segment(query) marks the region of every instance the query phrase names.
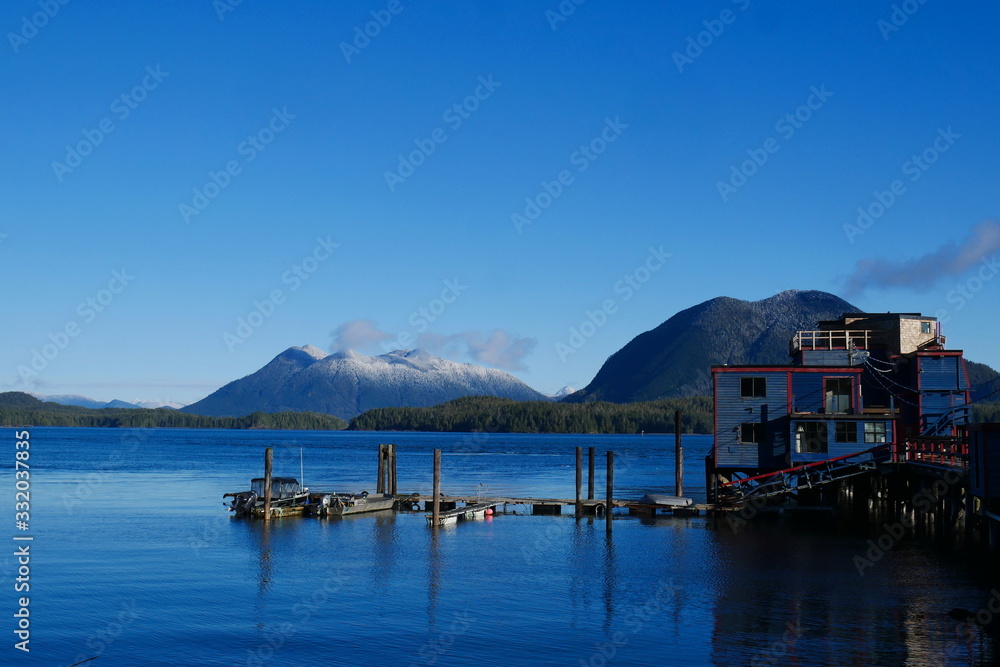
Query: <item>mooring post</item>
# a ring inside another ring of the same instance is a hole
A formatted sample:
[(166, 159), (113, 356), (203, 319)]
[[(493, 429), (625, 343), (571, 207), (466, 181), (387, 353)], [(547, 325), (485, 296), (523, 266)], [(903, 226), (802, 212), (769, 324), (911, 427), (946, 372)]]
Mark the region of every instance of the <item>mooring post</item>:
[(272, 478), (273, 456), (273, 448), (269, 447), (265, 449), (264, 472), (264, 519), (269, 521), (272, 498)]
[(606, 531), (609, 536), (612, 532), (612, 520), (613, 504), (614, 482), (614, 451), (607, 451), (606, 473), (607, 477), (606, 486), (606, 505), (605, 509), (606, 527)]
[(588, 447), (588, 500), (593, 500), (595, 497), (595, 447)]
[(389, 444), (389, 460), (388, 483), (388, 488), (387, 492), (395, 496), (397, 492), (397, 476), (396, 453), (396, 444)]
[(435, 530), (438, 527), (440, 518), (440, 484), (441, 462), (441, 449), (434, 449), (433, 476), (433, 490), (432, 513), (432, 525)]
[(675, 479), (676, 491), (675, 495), (678, 497), (683, 497), (683, 484), (684, 470), (683, 472), (684, 459), (681, 430), (682, 416), (681, 410), (675, 410)]
[(386, 445), (382, 444), (379, 444), (378, 449), (378, 466), (376, 492), (379, 494), (385, 493), (385, 453)]
[(575, 481), (576, 491), (575, 499), (576, 503), (575, 511), (575, 515), (577, 519), (581, 518), (583, 509), (582, 502), (582, 447), (578, 446), (576, 449), (576, 477)]

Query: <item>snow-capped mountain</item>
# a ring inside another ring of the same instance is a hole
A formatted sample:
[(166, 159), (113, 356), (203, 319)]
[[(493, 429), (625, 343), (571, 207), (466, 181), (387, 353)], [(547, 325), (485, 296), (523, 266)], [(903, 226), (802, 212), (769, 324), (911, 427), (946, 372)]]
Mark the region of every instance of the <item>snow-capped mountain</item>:
[(425, 407), (469, 395), (489, 395), (522, 400), (543, 400), (547, 398), (511, 374), (501, 370), (447, 360), (421, 350), (398, 350), (378, 356), (368, 356), (346, 350), (328, 356), (314, 346), (290, 347), (255, 373), (226, 385), (204, 399), (184, 408), (183, 412), (213, 416), (242, 416), (253, 412), (310, 411), (330, 414), (347, 419), (370, 409), (381, 407)]
[(152, 409), (164, 407), (175, 409), (181, 409), (185, 404), (174, 402), (148, 401), (137, 401), (128, 402), (116, 399), (107, 402), (80, 395), (46, 395), (35, 393), (30, 393), (40, 400), (64, 405), (82, 407), (93, 409), (112, 408), (128, 409), (145, 408)]

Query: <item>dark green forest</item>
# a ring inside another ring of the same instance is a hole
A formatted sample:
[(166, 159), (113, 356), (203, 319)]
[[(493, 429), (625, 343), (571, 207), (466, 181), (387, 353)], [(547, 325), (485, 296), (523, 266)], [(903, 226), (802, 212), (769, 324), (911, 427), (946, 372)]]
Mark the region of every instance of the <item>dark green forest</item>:
[(562, 403), (546, 401), (521, 402), (489, 396), (462, 397), (433, 407), (421, 408), (381, 408), (368, 411), (352, 419), (349, 428), (355, 430), (527, 433), (600, 433), (604, 434), (649, 433), (674, 433), (674, 410), (682, 410), (682, 433), (710, 433), (712, 429), (712, 406), (709, 397), (691, 397), (622, 404), (602, 402), (578, 403)]
[(54, 426), (77, 427), (144, 428), (196, 428), (306, 430), (341, 430), (347, 427), (346, 421), (330, 415), (304, 412), (264, 413), (260, 412), (241, 417), (211, 417), (186, 414), (168, 408), (152, 409), (105, 408), (94, 409), (43, 402), (32, 396), (21, 392), (0, 392), (0, 426)]

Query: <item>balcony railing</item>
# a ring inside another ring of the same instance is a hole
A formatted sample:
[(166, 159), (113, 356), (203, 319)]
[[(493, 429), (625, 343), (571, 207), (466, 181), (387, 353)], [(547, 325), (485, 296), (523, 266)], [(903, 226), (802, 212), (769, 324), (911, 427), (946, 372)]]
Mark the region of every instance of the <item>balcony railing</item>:
[(966, 439), (959, 437), (942, 437), (940, 438), (914, 438), (899, 444), (896, 460), (962, 468), (969, 467), (969, 445)]
[(790, 350), (793, 355), (803, 350), (843, 350), (850, 349), (852, 345), (859, 349), (869, 349), (874, 345), (884, 345), (884, 332), (869, 330), (814, 330), (814, 331), (798, 331), (790, 341)]

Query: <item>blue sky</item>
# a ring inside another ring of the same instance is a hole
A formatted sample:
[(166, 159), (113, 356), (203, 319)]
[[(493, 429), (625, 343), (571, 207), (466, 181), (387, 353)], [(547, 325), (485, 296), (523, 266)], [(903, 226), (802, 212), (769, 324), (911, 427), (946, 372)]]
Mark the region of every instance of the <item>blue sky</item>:
[(347, 344), (369, 354), (414, 341), (446, 356), (507, 368), (542, 392), (587, 385), (609, 354), (678, 311), (718, 295), (757, 300), (789, 288), (836, 292), (867, 311), (914, 311), (943, 316), (949, 341), (975, 359), (1000, 367), (995, 331), (1000, 294), (996, 265), (1000, 74), (994, 31), (1000, 8), (929, 2), (849, 2), (799, 7), (747, 0), (698, 3), (519, 2), (501, 3), (183, 1), (152, 5), (16, 0), (1, 7), (3, 84), (8, 96), (0, 169), (5, 205), (0, 217), (0, 269), (5, 303), (0, 388), (111, 398), (191, 402), (260, 367), (288, 346), (312, 344), (329, 351)]

